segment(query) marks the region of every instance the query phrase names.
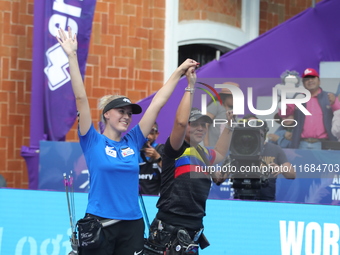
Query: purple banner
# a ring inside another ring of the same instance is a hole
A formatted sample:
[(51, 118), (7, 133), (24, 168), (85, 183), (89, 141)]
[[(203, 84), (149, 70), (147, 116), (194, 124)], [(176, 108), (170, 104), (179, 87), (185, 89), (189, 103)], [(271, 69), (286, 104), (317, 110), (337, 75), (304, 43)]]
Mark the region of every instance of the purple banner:
[(70, 81), (70, 76), (68, 70), (68, 59), (62, 48), (57, 41), (55, 37), (59, 28), (66, 30), (70, 26), (73, 32), (77, 34), (78, 46), (78, 61), (80, 66), (81, 74), (84, 76), (90, 38), (93, 17), (96, 0), (88, 0), (82, 1), (74, 0), (72, 1), (67, 1), (67, 4), (62, 1), (47, 1), (45, 8), (44, 40), (45, 40), (44, 50), (45, 60), (45, 66), (44, 70), (45, 76), (44, 88), (45, 94), (45, 130), (49, 140), (55, 141), (64, 140), (64, 137), (72, 126), (76, 117), (76, 110), (75, 101)]
[(39, 142), (42, 140), (59, 141), (63, 141), (67, 133), (74, 123), (76, 116), (76, 107), (68, 70), (68, 61), (67, 57), (60, 46), (55, 37), (59, 28), (66, 30), (69, 25), (72, 29), (73, 33), (77, 33), (78, 47), (78, 60), (82, 76), (84, 76), (89, 45), (96, 0), (69, 0), (67, 1), (48, 0), (44, 1), (36, 1), (34, 8), (34, 28), (33, 51), (32, 80), (31, 112), (30, 127), (30, 147), (23, 146), (21, 155), (25, 158), (28, 170), (29, 180), (29, 189), (38, 189), (38, 182)]

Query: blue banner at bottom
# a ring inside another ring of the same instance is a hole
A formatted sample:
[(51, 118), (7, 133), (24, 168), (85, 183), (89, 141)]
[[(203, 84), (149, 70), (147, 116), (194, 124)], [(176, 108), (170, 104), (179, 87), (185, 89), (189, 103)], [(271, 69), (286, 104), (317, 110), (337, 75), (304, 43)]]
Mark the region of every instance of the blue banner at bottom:
[[(207, 215), (204, 219), (205, 234), (211, 245), (205, 249), (200, 251), (200, 255), (221, 255), (225, 254), (242, 255), (317, 255), (339, 255), (340, 221), (340, 207), (332, 205), (321, 205), (268, 202), (241, 201), (231, 200), (207, 200)], [(66, 255), (71, 251), (69, 238), (71, 234), (70, 222), (65, 192), (40, 191), (0, 189), (0, 202), (1, 206), (0, 215), (0, 255)], [(75, 193), (75, 212), (77, 219), (84, 217), (87, 200), (87, 193)], [(150, 223), (156, 214), (156, 207), (157, 197), (144, 196), (143, 199)], [(144, 232), (147, 236), (147, 228)]]
[[(339, 151), (327, 150), (310, 150), (284, 149), (290, 163), (295, 166), (296, 176), (296, 180), (288, 180), (279, 175), (276, 186), (276, 201), (292, 202), (299, 203), (328, 204), (340, 204), (340, 172)], [(87, 192), (89, 183), (87, 166), (79, 143), (40, 141), (40, 148), (39, 189), (63, 191), (65, 189), (63, 179), (63, 174), (72, 175), (74, 179), (74, 186), (75, 192)], [(219, 186), (213, 185), (210, 192), (209, 198), (214, 199), (229, 199), (233, 198), (233, 190), (230, 182), (224, 182)]]
[[(276, 184), (276, 201), (302, 203), (325, 204), (340, 204), (340, 163), (338, 159), (339, 155), (339, 151), (327, 150), (311, 150), (289, 149), (284, 149), (287, 156), (288, 161), (294, 166), (296, 174), (296, 179), (292, 180), (286, 179), (281, 175), (279, 175)], [(220, 199), (233, 199), (234, 190), (231, 187), (231, 183), (227, 181), (218, 186), (214, 184), (211, 189), (209, 198)]]

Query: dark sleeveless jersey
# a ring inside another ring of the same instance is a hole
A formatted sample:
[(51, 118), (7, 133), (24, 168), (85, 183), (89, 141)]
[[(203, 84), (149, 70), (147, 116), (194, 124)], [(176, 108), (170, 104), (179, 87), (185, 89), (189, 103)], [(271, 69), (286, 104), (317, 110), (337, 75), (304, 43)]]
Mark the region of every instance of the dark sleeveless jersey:
[[(208, 197), (211, 185), (211, 178), (207, 171), (206, 165), (204, 160), (195, 148), (184, 142), (181, 148), (177, 152), (172, 148), (168, 139), (165, 144), (163, 156), (160, 197), (157, 204), (159, 211), (156, 217), (169, 224), (178, 225), (190, 229), (200, 229), (203, 225), (202, 220), (205, 215), (206, 201)], [(206, 158), (210, 163), (214, 162), (216, 155), (215, 150), (203, 148)]]

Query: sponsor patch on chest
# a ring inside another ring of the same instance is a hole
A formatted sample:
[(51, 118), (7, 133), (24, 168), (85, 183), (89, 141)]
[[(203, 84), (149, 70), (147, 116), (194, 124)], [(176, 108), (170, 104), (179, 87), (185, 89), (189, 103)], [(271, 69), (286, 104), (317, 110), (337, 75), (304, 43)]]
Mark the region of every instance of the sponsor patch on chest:
[(123, 157), (128, 157), (126, 156), (133, 155), (134, 154), (134, 150), (129, 147), (121, 149), (121, 153)]
[(112, 157), (116, 158), (117, 156), (117, 151), (113, 148), (115, 147), (112, 147), (106, 146), (105, 149), (106, 154)]

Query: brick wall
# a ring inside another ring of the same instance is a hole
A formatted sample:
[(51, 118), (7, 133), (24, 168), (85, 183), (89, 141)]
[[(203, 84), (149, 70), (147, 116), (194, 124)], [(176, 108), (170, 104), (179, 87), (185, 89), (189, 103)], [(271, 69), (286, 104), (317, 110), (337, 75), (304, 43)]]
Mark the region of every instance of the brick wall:
[(9, 187), (24, 188), (28, 187), (26, 165), (22, 157), (20, 156), (21, 146), (29, 144), (29, 134), (31, 82), (32, 45), (33, 17), (33, 0), (29, 1), (4, 1), (0, 0), (0, 36), (1, 40), (0, 47), (0, 110), (1, 114), (0, 123), (0, 173), (6, 178)]
[[(287, 20), (312, 6), (312, 0), (260, 0), (260, 28), (259, 34), (263, 34), (265, 32), (282, 23)], [(315, 3), (321, 2), (323, 0), (316, 0)]]
[(179, 21), (190, 20), (208, 20), (222, 23), (237, 27), (241, 27), (241, 18), (242, 4), (242, 0), (181, 0), (179, 3)]
[[(96, 110), (98, 98), (107, 94), (122, 94), (128, 96), (133, 102), (142, 99), (159, 89), (163, 84), (164, 48), (165, 1), (141, 0), (97, 0), (87, 65), (85, 82), (90, 103), (93, 109), (93, 117), (95, 121), (99, 119), (99, 111)], [(26, 163), (20, 155), (22, 145), (29, 146), (31, 85), (33, 16), (34, 0), (0, 0), (0, 36), (1, 40), (0, 47), (0, 108), (1, 112), (0, 127), (0, 173), (6, 178), (8, 187), (21, 188), (28, 188), (28, 181)], [(66, 137), (68, 141), (77, 141), (76, 123)]]
[[(85, 84), (92, 109), (92, 116), (95, 123), (100, 120), (99, 111), (96, 109), (99, 97), (109, 94), (113, 94), (126, 95), (134, 102), (144, 98), (156, 91), (163, 85), (164, 49), (165, 7), (165, 1), (140, 0), (128, 0), (130, 1), (117, 0), (113, 1), (104, 0), (97, 1), (93, 23), (91, 39), (85, 79)], [(67, 141), (78, 141), (76, 123), (66, 137)]]
[[(127, 95), (133, 102), (144, 98), (159, 89), (163, 84), (165, 0), (97, 0), (85, 79), (85, 83), (92, 108), (93, 121), (99, 120), (99, 112), (96, 108), (98, 98), (107, 94), (120, 94)], [(28, 188), (27, 168), (24, 159), (20, 156), (21, 146), (29, 146), (32, 55), (32, 41), (34, 0), (0, 0), (0, 136), (0, 173), (7, 179), (8, 187), (21, 188)], [(241, 0), (180, 0), (180, 20), (197, 19), (217, 21), (240, 27)], [(261, 0), (261, 24), (260, 33), (264, 32), (310, 6), (312, 0)], [(77, 141), (76, 128), (76, 123), (67, 135), (67, 141)]]

